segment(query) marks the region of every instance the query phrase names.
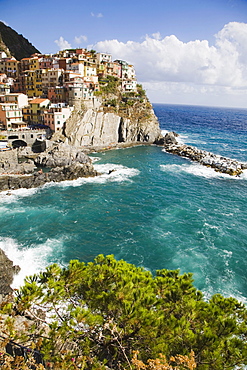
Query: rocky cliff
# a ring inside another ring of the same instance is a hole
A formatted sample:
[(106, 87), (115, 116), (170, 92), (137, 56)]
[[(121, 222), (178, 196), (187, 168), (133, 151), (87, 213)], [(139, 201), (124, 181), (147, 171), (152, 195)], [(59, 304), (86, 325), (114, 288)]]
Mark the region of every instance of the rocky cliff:
[(154, 113), (152, 106), (146, 97), (144, 99), (132, 98), (123, 98), (112, 94), (110, 99), (95, 98), (91, 101), (77, 104), (71, 117), (66, 123), (63, 134), (66, 142), (71, 145), (78, 147), (103, 147), (116, 146), (121, 143), (130, 144), (146, 143), (151, 144), (156, 142), (162, 137), (157, 118)]
[(22, 59), (23, 58), (28, 57), (35, 53), (40, 53), (29, 41), (10, 27), (6, 25), (2, 22), (0, 22), (0, 51), (2, 51), (6, 52), (7, 56), (13, 56), (18, 60)]

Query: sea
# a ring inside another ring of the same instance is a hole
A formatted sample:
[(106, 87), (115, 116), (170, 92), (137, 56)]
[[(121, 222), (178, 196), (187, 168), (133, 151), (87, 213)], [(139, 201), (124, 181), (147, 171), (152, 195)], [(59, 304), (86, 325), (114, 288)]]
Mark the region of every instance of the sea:
[[(179, 269), (181, 274), (189, 272), (193, 273), (194, 285), (203, 292), (205, 299), (209, 299), (214, 294), (219, 293), (226, 297), (232, 296), (247, 304), (247, 170), (239, 177), (233, 177), (218, 172), (182, 157), (166, 153), (164, 148), (150, 145), (111, 150), (104, 152), (91, 154), (95, 168), (102, 174), (94, 178), (83, 178), (72, 181), (47, 184), (40, 188), (15, 190), (9, 195), (5, 192), (0, 193), (0, 246), (14, 263), (21, 267), (21, 272), (14, 278), (13, 289), (22, 286), (25, 276), (44, 270), (49, 264), (56, 263), (65, 267), (71, 259), (78, 259), (85, 262), (93, 261), (98, 254), (113, 254), (117, 260), (123, 259), (128, 262), (149, 270), (154, 274), (159, 269)], [(178, 141), (224, 156), (247, 162), (247, 109), (233, 109), (191, 106), (153, 104), (162, 132), (174, 131), (179, 134)]]

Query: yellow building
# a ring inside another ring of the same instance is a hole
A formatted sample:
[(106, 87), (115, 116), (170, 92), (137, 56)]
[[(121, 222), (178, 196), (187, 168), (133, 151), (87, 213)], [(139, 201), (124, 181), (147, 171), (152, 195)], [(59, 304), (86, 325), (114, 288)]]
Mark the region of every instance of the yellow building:
[(43, 93), (42, 90), (42, 76), (45, 71), (46, 70), (38, 69), (37, 70), (33, 70), (25, 71), (26, 79), (26, 92), (29, 98), (36, 97), (41, 97)]
[(40, 68), (40, 64), (41, 58), (35, 57), (31, 57), (33, 58), (30, 58), (29, 62), (29, 66), (30, 70), (36, 70)]
[(26, 120), (27, 118), (27, 122), (32, 123), (39, 124), (43, 124), (44, 120), (44, 110), (47, 110), (48, 106), (49, 108), (50, 101), (49, 99), (35, 98), (29, 102), (29, 109), (28, 107), (26, 111), (25, 109), (24, 116)]
[(36, 71), (35, 69), (34, 80), (34, 88), (35, 92), (34, 96), (39, 97), (41, 97), (43, 93), (42, 84), (42, 76), (45, 71), (46, 70), (38, 69)]
[(0, 62), (0, 73), (6, 73), (7, 77), (17, 78), (18, 76), (18, 67), (19, 61), (18, 61), (13, 57), (9, 58), (3, 58)]
[(35, 72), (36, 71), (27, 70), (29, 71), (25, 71), (26, 81), (26, 93), (28, 96), (30, 98), (35, 96), (35, 89), (34, 84), (35, 76), (34, 78)]

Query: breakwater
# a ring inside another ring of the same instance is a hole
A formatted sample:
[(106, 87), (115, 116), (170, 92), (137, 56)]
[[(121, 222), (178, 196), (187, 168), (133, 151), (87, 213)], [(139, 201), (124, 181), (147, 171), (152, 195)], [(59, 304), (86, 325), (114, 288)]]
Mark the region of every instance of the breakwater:
[(193, 161), (195, 161), (205, 166), (213, 168), (217, 172), (225, 173), (232, 176), (240, 176), (243, 170), (247, 169), (247, 162), (240, 162), (234, 159), (229, 158), (214, 154), (205, 150), (201, 150), (196, 147), (189, 145), (182, 144), (178, 143), (176, 137), (178, 136), (175, 132), (170, 132), (165, 135), (164, 140), (164, 145), (166, 152), (188, 158)]

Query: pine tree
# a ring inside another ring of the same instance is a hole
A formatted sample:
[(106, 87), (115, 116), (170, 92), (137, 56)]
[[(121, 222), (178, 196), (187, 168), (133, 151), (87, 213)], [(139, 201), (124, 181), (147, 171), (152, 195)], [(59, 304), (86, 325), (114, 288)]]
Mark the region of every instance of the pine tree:
[[(220, 295), (213, 296), (209, 302), (205, 301), (202, 293), (193, 286), (192, 274), (180, 275), (179, 271), (159, 270), (154, 277), (151, 272), (123, 261), (116, 261), (113, 256), (99, 255), (94, 261), (86, 264), (75, 260), (71, 261), (67, 268), (62, 268), (55, 264), (48, 267), (45, 272), (27, 278), (25, 284), (17, 294), (16, 301), (10, 309), (12, 316), (16, 314), (28, 316), (37, 322), (42, 322), (42, 326), (34, 326), (32, 333), (24, 333), (25, 337), (35, 343), (39, 340), (39, 348), (48, 362), (65, 364), (68, 359), (82, 362), (86, 369), (102, 368), (122, 369), (133, 368), (132, 358), (134, 353), (138, 350), (138, 359), (144, 364), (150, 359), (158, 359), (161, 353), (167, 358), (174, 358), (178, 355), (188, 357), (193, 349), (198, 370), (216, 370), (240, 368), (247, 364), (247, 311), (244, 305), (233, 298), (225, 298)], [(11, 335), (16, 341), (21, 333), (12, 329)]]

